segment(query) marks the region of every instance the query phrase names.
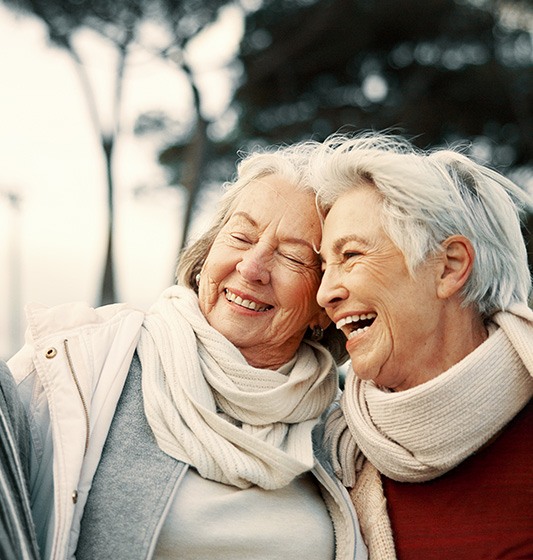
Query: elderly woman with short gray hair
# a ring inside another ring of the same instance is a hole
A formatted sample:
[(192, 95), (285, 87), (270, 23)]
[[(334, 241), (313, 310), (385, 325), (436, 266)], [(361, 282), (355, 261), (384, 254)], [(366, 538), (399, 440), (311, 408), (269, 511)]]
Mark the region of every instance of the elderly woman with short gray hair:
[(513, 559), (533, 557), (531, 502), (533, 479), (531, 467), (533, 416), (530, 401), (533, 390), (533, 312), (527, 305), (532, 283), (518, 214), (522, 206), (533, 208), (531, 197), (499, 173), (472, 160), (456, 149), (419, 150), (406, 140), (386, 134), (370, 133), (352, 137), (331, 137), (314, 159), (311, 173), (325, 217), (321, 250), (323, 277), (317, 300), (345, 336), (351, 363), (340, 408), (329, 418), (328, 433), (338, 473), (352, 494), (371, 559), (431, 560), (450, 559)]

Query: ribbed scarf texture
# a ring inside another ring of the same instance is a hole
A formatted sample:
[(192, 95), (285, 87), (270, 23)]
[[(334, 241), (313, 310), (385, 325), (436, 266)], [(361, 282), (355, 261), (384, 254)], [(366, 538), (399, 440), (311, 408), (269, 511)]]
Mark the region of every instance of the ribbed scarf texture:
[(326, 438), (332, 450), (334, 470), (351, 492), (371, 558), (382, 560), (396, 559), (394, 544), (381, 481), (380, 473), (396, 481), (421, 482), (433, 479), (451, 470), (490, 440), (526, 405), (533, 393), (533, 311), (524, 305), (515, 305), (507, 312), (495, 314), (488, 339), (473, 352), (447, 371), (430, 381), (403, 392), (387, 392), (380, 389), (372, 382), (359, 380), (353, 373), (348, 375), (340, 407), (328, 419)]
[(148, 313), (143, 325), (138, 350), (142, 368), (142, 382), (145, 411), (150, 426), (161, 449), (170, 456), (194, 466), (203, 477), (241, 488), (257, 485), (266, 489), (281, 488), (314, 466), (312, 431), (319, 418), (335, 398), (338, 388), (337, 373), (331, 356), (321, 345), (305, 341), (301, 346), (286, 373), (251, 367), (238, 349), (208, 323), (200, 310), (196, 293), (184, 287), (172, 286), (165, 291)]

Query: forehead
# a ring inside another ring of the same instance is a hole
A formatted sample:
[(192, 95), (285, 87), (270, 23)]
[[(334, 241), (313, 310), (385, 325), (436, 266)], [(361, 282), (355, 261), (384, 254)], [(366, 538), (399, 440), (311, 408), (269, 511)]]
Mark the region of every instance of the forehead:
[(382, 231), (380, 215), (381, 207), (381, 200), (379, 194), (372, 187), (360, 187), (348, 191), (340, 196), (333, 205), (325, 218), (323, 232), (321, 251), (331, 251), (340, 239), (349, 239), (356, 238), (367, 239)]
[(295, 236), (298, 232), (302, 235), (308, 232), (313, 233), (320, 232), (321, 226), (318, 212), (316, 208), (314, 195), (309, 191), (305, 191), (295, 185), (287, 179), (276, 175), (269, 175), (250, 182), (241, 192), (236, 201), (229, 216), (229, 224), (248, 215), (258, 227), (263, 229), (271, 225), (275, 227), (292, 230)]

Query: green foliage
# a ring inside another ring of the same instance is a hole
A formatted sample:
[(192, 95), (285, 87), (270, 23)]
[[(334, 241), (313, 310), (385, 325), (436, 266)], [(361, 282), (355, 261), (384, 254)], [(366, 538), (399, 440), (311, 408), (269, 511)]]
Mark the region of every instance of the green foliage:
[[(388, 129), (405, 134), (421, 147), (470, 142), (472, 155), (515, 179), (521, 185), (533, 189), (533, 6), (526, 0), (423, 0), (328, 0), (306, 3), (284, 0), (264, 0), (260, 9), (248, 15), (242, 46), (242, 60), (246, 80), (235, 96), (234, 104), (240, 115), (237, 141), (279, 143), (313, 137), (319, 140), (339, 130)], [(531, 213), (525, 231), (533, 264), (533, 230)]]
[[(159, 162), (167, 168), (170, 182), (181, 185), (190, 196), (182, 235), (184, 240), (202, 187), (228, 180), (239, 150), (254, 145), (289, 142), (311, 137), (321, 139), (339, 130), (390, 129), (406, 134), (422, 147), (470, 141), (473, 155), (508, 174), (514, 174), (519, 185), (533, 182), (533, 9), (529, 0), (265, 0), (235, 0), (247, 15), (240, 53), (233, 66), (242, 68), (239, 86), (228, 114), (234, 115), (231, 129), (206, 120), (201, 113), (202, 94), (194, 70), (189, 67), (184, 53), (190, 41), (216, 18), (221, 7), (231, 3), (227, 0), (3, 0), (6, 4), (35, 14), (47, 23), (51, 41), (72, 51), (71, 36), (80, 27), (89, 27), (114, 42), (126, 58), (128, 45), (133, 41), (174, 65), (188, 79), (194, 102), (193, 115), (176, 122), (162, 114), (143, 115), (137, 122), (136, 133), (166, 132), (172, 139), (162, 150)], [(155, 21), (167, 33), (158, 45), (143, 45), (138, 32), (140, 22)]]
[(247, 79), (235, 98), (243, 114), (240, 124), (243, 136), (267, 138), (271, 142), (287, 141), (313, 135), (319, 139), (346, 126), (355, 129), (378, 129), (393, 128), (410, 136), (423, 146), (484, 137), (490, 147), (490, 159), (493, 165), (504, 167), (526, 164), (532, 160), (533, 78), (533, 49), (528, 29), (505, 27), (494, 3), (471, 3), (448, 0), (402, 0), (377, 0), (373, 1), (331, 0), (300, 7), (293, 1), (288, 11), (284, 0), (272, 0), (249, 16), (242, 50)]

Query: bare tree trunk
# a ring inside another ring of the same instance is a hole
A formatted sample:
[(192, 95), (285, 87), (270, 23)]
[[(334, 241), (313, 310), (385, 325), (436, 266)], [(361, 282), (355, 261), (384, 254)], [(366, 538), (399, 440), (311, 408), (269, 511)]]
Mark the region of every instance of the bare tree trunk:
[[(94, 92), (84, 65), (81, 59), (73, 46), (69, 43), (68, 52), (73, 59), (87, 103), (90, 118), (95, 131), (99, 138), (105, 160), (108, 210), (106, 254), (99, 303), (103, 305), (115, 302), (116, 296), (114, 274), (113, 241), (114, 218), (113, 195), (112, 160), (115, 131), (106, 136), (99, 118)], [(122, 82), (122, 75), (118, 71), (117, 82)], [(119, 63), (119, 69), (124, 63), (122, 57)], [(121, 91), (118, 85), (115, 96)]]
[(183, 248), (186, 244), (194, 213), (196, 202), (201, 191), (203, 175), (203, 170), (206, 163), (209, 151), (209, 141), (207, 135), (207, 129), (209, 122), (202, 116), (200, 106), (200, 93), (194, 81), (190, 68), (184, 64), (183, 68), (189, 79), (191, 89), (193, 94), (194, 108), (197, 115), (196, 129), (187, 150), (184, 176), (183, 174), (182, 182), (188, 194), (188, 199), (183, 222), (180, 248)]
[(113, 162), (114, 146), (119, 132), (120, 114), (120, 109), (122, 98), (123, 82), (128, 46), (133, 37), (133, 33), (129, 32), (123, 44), (118, 46), (119, 52), (119, 57), (115, 82), (115, 89), (113, 103), (111, 131), (107, 134), (99, 118), (93, 87), (92, 87), (84, 65), (75, 48), (69, 43), (68, 51), (74, 61), (87, 103), (90, 117), (96, 133), (100, 137), (100, 142), (105, 160), (108, 210), (106, 255), (104, 262), (104, 269), (100, 293), (100, 305), (104, 305), (117, 302), (117, 297), (114, 264), (114, 220), (115, 216), (114, 197)]
[(195, 132), (187, 151), (187, 156), (186, 171), (183, 178), (183, 183), (188, 193), (188, 198), (183, 221), (181, 241), (181, 249), (186, 244), (194, 213), (196, 202), (201, 191), (203, 168), (207, 159), (208, 149), (208, 141), (206, 131), (209, 123), (199, 115)]
[(102, 136), (102, 145), (105, 157), (107, 182), (107, 201), (108, 209), (107, 232), (107, 242), (105, 262), (100, 297), (100, 305), (106, 305), (116, 302), (116, 292), (114, 270), (114, 253), (113, 249), (114, 245), (114, 217), (115, 213), (114, 208), (114, 186), (112, 168), (114, 141), (114, 135), (107, 138)]
[(114, 102), (113, 109), (113, 128), (111, 133), (107, 138), (102, 135), (102, 145), (106, 161), (107, 186), (108, 219), (107, 246), (101, 292), (100, 304), (104, 305), (117, 302), (117, 295), (114, 264), (114, 234), (115, 212), (114, 195), (115, 193), (113, 175), (113, 157), (115, 142), (119, 132), (120, 124), (120, 109), (122, 97), (123, 82), (127, 53), (127, 46), (131, 39), (132, 35), (130, 34), (127, 41), (119, 49), (119, 59), (116, 77)]

